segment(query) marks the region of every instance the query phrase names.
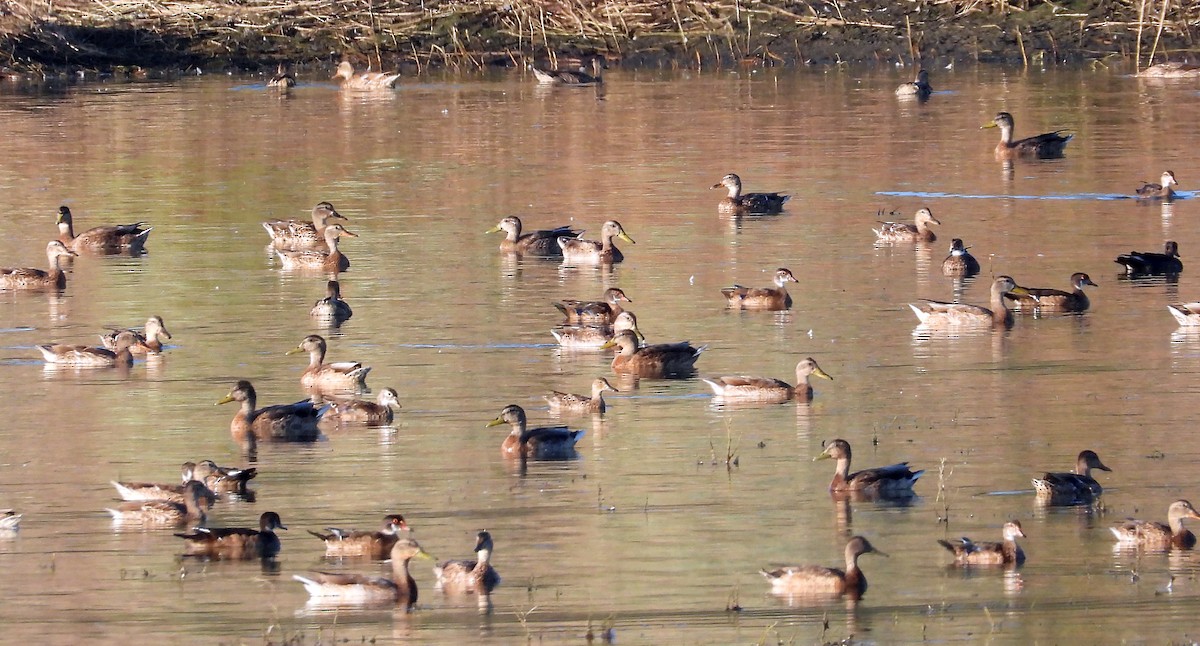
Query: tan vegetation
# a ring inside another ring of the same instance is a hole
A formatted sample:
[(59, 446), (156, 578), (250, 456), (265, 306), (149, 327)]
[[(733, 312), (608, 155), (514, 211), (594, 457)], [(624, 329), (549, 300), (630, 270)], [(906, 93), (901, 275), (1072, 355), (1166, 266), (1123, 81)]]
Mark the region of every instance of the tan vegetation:
[(227, 0), (168, 2), (141, 0), (0, 0), (0, 63), (16, 68), (63, 67), (107, 68), (115, 66), (259, 68), (280, 61), (334, 63), (343, 56), (388, 67), (403, 63), (477, 67), (518, 63), (529, 57), (555, 60), (561, 54), (602, 53), (611, 59), (664, 60), (690, 65), (756, 62), (791, 64), (812, 61), (877, 61), (935, 57), (1014, 61), (1083, 59), (1116, 55), (1176, 55), (1192, 46), (1192, 28), (1200, 17), (1200, 3), (1172, 3), (1167, 0), (1076, 1), (1072, 2), (981, 0), (775, 0), (479, 0), (475, 2), (423, 0)]

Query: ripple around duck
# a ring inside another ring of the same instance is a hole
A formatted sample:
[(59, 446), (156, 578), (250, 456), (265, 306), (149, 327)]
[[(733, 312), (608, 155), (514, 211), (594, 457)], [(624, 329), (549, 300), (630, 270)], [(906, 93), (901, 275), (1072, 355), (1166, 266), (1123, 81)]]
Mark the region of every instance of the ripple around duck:
[[(930, 199), (977, 199), (988, 200), (993, 199), (1067, 201), (1107, 201), (1136, 200), (1135, 196), (1124, 194), (1098, 193), (1083, 193), (1052, 195), (976, 194), (969, 194), (926, 191), (876, 191), (876, 195), (899, 197), (912, 197)], [(1193, 197), (1196, 192), (1178, 191), (1174, 200), (1178, 201)], [(1157, 200), (1137, 202), (1146, 204), (1163, 203)]]

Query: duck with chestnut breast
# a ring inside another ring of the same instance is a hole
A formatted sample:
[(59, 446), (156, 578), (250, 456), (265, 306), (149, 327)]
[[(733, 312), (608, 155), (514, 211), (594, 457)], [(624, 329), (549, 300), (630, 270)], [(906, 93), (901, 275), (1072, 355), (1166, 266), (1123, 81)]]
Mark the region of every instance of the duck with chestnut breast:
[(310, 222), (300, 221), (295, 219), (266, 221), (261, 223), (271, 238), (271, 247), (293, 251), (308, 250), (329, 251), (324, 234), (330, 220), (335, 219), (345, 222), (349, 220), (340, 214), (330, 202), (322, 201), (313, 208)]
[(572, 430), (565, 426), (527, 428), (527, 418), (523, 408), (515, 404), (510, 404), (503, 409), (498, 417), (488, 423), (485, 427), (492, 427), (506, 424), (510, 425), (511, 431), (502, 444), (501, 453), (506, 457), (518, 457), (524, 459), (547, 460), (560, 460), (571, 459), (577, 456), (575, 445), (586, 432), (582, 430)]
[[(140, 501), (161, 500), (183, 504), (188, 483), (194, 480), (203, 482), (203, 480), (195, 475), (196, 464), (189, 461), (182, 464), (182, 481), (177, 484), (155, 483), (125, 481), (127, 482), (110, 481), (124, 501)], [(203, 493), (204, 498), (210, 506), (216, 502), (215, 493), (205, 485)]]
[(603, 295), (603, 300), (597, 301), (563, 300), (552, 304), (565, 316), (565, 322), (569, 324), (600, 325), (612, 325), (617, 317), (623, 310), (621, 302), (633, 303), (620, 288), (607, 288)]
[(217, 401), (217, 405), (235, 401), (242, 404), (231, 423), (231, 434), (236, 441), (242, 442), (252, 436), (258, 439), (308, 442), (315, 441), (321, 435), (317, 424), (330, 406), (317, 408), (311, 400), (304, 400), (291, 404), (273, 405), (258, 409), (255, 389), (249, 381), (240, 379), (228, 395)]
[(278, 513), (269, 510), (260, 516), (258, 529), (239, 527), (216, 528), (198, 527), (191, 532), (174, 535), (185, 540), (185, 556), (193, 556), (219, 560), (247, 560), (257, 558), (272, 558), (280, 552), (281, 543), (274, 530), (281, 529), (286, 530)]
[(0, 268), (0, 290), (64, 290), (66, 285), (66, 276), (61, 266), (61, 258), (78, 256), (77, 253), (67, 248), (62, 242), (56, 240), (48, 243), (46, 249), (46, 253), (49, 269), (45, 270), (34, 268)]
[(1168, 524), (1152, 521), (1129, 519), (1109, 528), (1120, 543), (1153, 549), (1192, 549), (1197, 543), (1196, 536), (1183, 526), (1183, 519), (1200, 519), (1200, 515), (1188, 500), (1177, 500), (1168, 507)]
[(786, 202), (790, 199), (790, 195), (775, 193), (742, 193), (742, 181), (737, 174), (728, 173), (719, 182), (713, 185), (711, 189), (725, 188), (728, 192), (718, 205), (719, 213), (738, 215), (771, 215), (781, 213)]
[(398, 392), (390, 387), (381, 389), (376, 402), (360, 399), (338, 400), (332, 400), (332, 410), (328, 415), (342, 423), (358, 423), (376, 426), (383, 426), (390, 425), (394, 420), (394, 409), (403, 408), (398, 400)]
[(582, 64), (577, 70), (540, 68), (531, 64), (530, 68), (539, 84), (548, 85), (561, 85), (575, 87), (584, 87), (598, 85), (603, 83), (602, 71), (603, 63), (600, 57), (592, 57), (590, 63), (592, 73), (588, 74)]
[(95, 227), (84, 232), (78, 236), (74, 234), (72, 213), (66, 205), (60, 207), (56, 222), (59, 232), (59, 240), (69, 249), (77, 253), (86, 252), (100, 254), (111, 254), (128, 253), (134, 255), (142, 253), (147, 239), (152, 227), (144, 227), (145, 222), (137, 222), (131, 224)]
[(508, 216), (499, 221), (496, 225), (486, 231), (487, 234), (503, 231), (506, 235), (499, 246), (500, 252), (521, 256), (550, 257), (562, 257), (562, 250), (557, 242), (559, 238), (575, 239), (582, 233), (568, 226), (560, 226), (553, 229), (524, 232), (520, 218), (513, 216)]
[(1126, 274), (1130, 276), (1163, 275), (1172, 275), (1180, 273), (1183, 268), (1178, 249), (1178, 244), (1174, 241), (1165, 241), (1163, 253), (1131, 251), (1129, 254), (1119, 255), (1115, 262), (1124, 266)]
[(1011, 299), (1013, 310), (1029, 310), (1061, 312), (1082, 312), (1090, 308), (1090, 301), (1084, 290), (1084, 286), (1097, 286), (1086, 273), (1079, 272), (1072, 274), (1070, 280), (1074, 291), (1070, 292), (1048, 288), (1023, 288), (1026, 294), (1019, 294), (1007, 293), (1005, 297)]
[(341, 80), (341, 88), (345, 90), (381, 90), (394, 88), (401, 76), (400, 72), (391, 73), (373, 72), (369, 71), (363, 72), (356, 72), (352, 63), (348, 61), (341, 61), (333, 77), (334, 80)]
[(257, 476), (257, 468), (251, 467), (247, 468), (225, 467), (219, 466), (211, 460), (205, 459), (196, 464), (194, 474), (195, 478), (205, 483), (208, 488), (214, 492), (231, 493), (244, 496), (248, 494), (248, 483)]
[(938, 543), (953, 554), (956, 565), (1022, 565), (1025, 560), (1025, 553), (1015, 540), (1026, 536), (1021, 525), (1016, 519), (1005, 523), (1002, 529), (1003, 542), (975, 542), (965, 536), (953, 542), (939, 539)]
[(830, 492), (859, 492), (871, 496), (887, 497), (892, 496), (911, 496), (913, 486), (925, 470), (912, 471), (906, 462), (876, 468), (866, 469), (852, 473), (849, 470), (852, 455), (849, 443), (841, 439), (835, 439), (827, 445), (822, 453), (813, 459), (815, 461), (827, 459), (836, 459), (835, 473), (829, 487)]
[(613, 326), (601, 325), (566, 325), (552, 329), (551, 333), (561, 347), (573, 349), (600, 349), (618, 333), (629, 330), (635, 333), (640, 339), (644, 338), (642, 333), (638, 330), (636, 316), (628, 310), (624, 310), (616, 317)]
[(295, 347), (284, 354), (289, 355), (306, 352), (310, 355), (310, 363), (301, 375), (300, 384), (306, 388), (325, 390), (341, 390), (359, 392), (366, 389), (365, 380), (371, 368), (358, 362), (346, 362), (324, 363), (327, 347), (326, 340), (319, 335), (308, 335)]
[(418, 586), (409, 571), (410, 562), (415, 558), (434, 559), (414, 539), (406, 537), (396, 539), (387, 553), (391, 560), (392, 578), (349, 573), (334, 573), (320, 572), (301, 575), (292, 575), (294, 579), (302, 583), (311, 597), (310, 603), (321, 605), (359, 605), (394, 604), (407, 611), (412, 609), (418, 599)]
[(810, 357), (802, 360), (796, 365), (796, 385), (791, 385), (778, 379), (748, 376), (726, 376), (700, 379), (710, 386), (717, 397), (726, 400), (769, 402), (782, 402), (794, 399), (798, 401), (806, 402), (812, 400), (813, 390), (809, 382), (809, 377), (814, 376), (830, 380), (834, 380), (818, 366), (815, 360)]
[(1135, 191), (1135, 198), (1139, 200), (1162, 200), (1169, 201), (1175, 198), (1176, 194), (1171, 187), (1178, 185), (1173, 171), (1167, 170), (1161, 176), (1159, 184), (1151, 183), (1145, 183)]
[(631, 374), (638, 377), (653, 378), (682, 378), (694, 374), (696, 362), (707, 346), (694, 347), (687, 341), (669, 344), (641, 345), (639, 337), (633, 331), (624, 331), (615, 335), (602, 349), (617, 348), (617, 352), (611, 364), (613, 371), (619, 374)]
[(310, 310), (310, 316), (336, 326), (352, 317), (353, 311), (346, 301), (341, 298), (340, 283), (336, 280), (328, 280), (327, 285), (327, 296), (316, 302)]
[(864, 536), (852, 536), (844, 548), (845, 570), (812, 565), (787, 566), (771, 570), (761, 570), (760, 573), (770, 581), (773, 594), (784, 596), (846, 597), (855, 600), (860, 599), (867, 589), (867, 581), (859, 567), (858, 560), (862, 554), (875, 553), (885, 557), (889, 555), (873, 547)]
[(142, 331), (134, 329), (111, 329), (109, 333), (101, 336), (103, 346), (111, 350), (115, 350), (117, 336), (122, 333), (128, 333), (134, 335), (135, 341), (130, 347), (131, 354), (143, 356), (149, 354), (160, 353), (164, 347), (161, 338), (172, 339), (170, 332), (166, 329), (165, 324), (160, 316), (155, 315), (150, 317), (146, 322)]
[(982, 125), (982, 129), (999, 128), (1001, 136), (993, 154), (997, 160), (1010, 160), (1016, 158), (1025, 158), (1048, 159), (1062, 157), (1067, 143), (1073, 138), (1073, 134), (1065, 134), (1063, 129), (1013, 141), (1014, 121), (1012, 115), (1006, 112), (999, 112), (990, 123)]
[(921, 303), (909, 304), (922, 325), (933, 328), (958, 327), (975, 327), (992, 326), (998, 328), (1010, 327), (1014, 318), (1004, 299), (1006, 294), (1023, 294), (1025, 289), (1016, 285), (1015, 281), (1009, 276), (1000, 276), (992, 283), (990, 309), (975, 305), (928, 300)]
[(1168, 310), (1176, 320), (1181, 327), (1193, 327), (1200, 326), (1200, 302), (1191, 302), (1189, 303), (1180, 303), (1168, 304)]
[(473, 551), (477, 558), (473, 560), (448, 560), (434, 567), (434, 572), (438, 587), (449, 593), (458, 594), (470, 593), (489, 594), (500, 581), (500, 577), (490, 564), (490, 559), (494, 549), (493, 539), (489, 532), (485, 530), (477, 533), (477, 541)]
[(132, 365), (133, 359), (131, 348), (137, 339), (133, 333), (126, 331), (118, 334), (114, 342), (114, 349), (82, 345), (50, 344), (36, 346), (43, 356), (46, 363), (58, 366), (85, 367), (127, 367)]
[(328, 253), (318, 250), (290, 250), (273, 248), (285, 270), (302, 269), (312, 269), (321, 270), (327, 273), (336, 273), (347, 270), (350, 266), (350, 260), (340, 252), (338, 245), (338, 239), (342, 237), (358, 237), (358, 235), (345, 229), (342, 225), (336, 223), (326, 227), (324, 233), (325, 241), (329, 249)]
[(115, 508), (105, 509), (112, 517), (114, 523), (122, 525), (149, 527), (170, 527), (182, 525), (190, 522), (203, 523), (206, 518), (211, 494), (202, 482), (191, 480), (185, 485), (182, 495), (182, 502), (174, 502), (163, 500), (132, 501), (122, 503)]
[(327, 535), (309, 530), (310, 534), (322, 540), (325, 545), (325, 554), (326, 558), (359, 557), (378, 559), (387, 558), (392, 548), (400, 538), (400, 532), (410, 530), (403, 516), (398, 514), (390, 514), (384, 517), (382, 528), (377, 531), (350, 530), (326, 526)]
[(1108, 472), (1113, 471), (1101, 462), (1098, 454), (1091, 450), (1084, 450), (1078, 454), (1074, 472), (1047, 472), (1042, 477), (1032, 479), (1032, 483), (1039, 498), (1052, 501), (1056, 504), (1073, 504), (1081, 502), (1089, 502), (1102, 493), (1102, 487), (1091, 475), (1092, 468)]
[(942, 272), (944, 276), (953, 277), (969, 277), (980, 273), (980, 265), (976, 258), (968, 252), (970, 247), (966, 247), (961, 239), (955, 237), (951, 242), (950, 253), (944, 260), (942, 264)]
[(776, 288), (751, 288), (738, 285), (722, 289), (721, 292), (727, 301), (727, 307), (741, 309), (768, 310), (775, 311), (789, 309), (793, 302), (785, 287), (787, 282), (799, 282), (788, 268), (778, 268), (775, 272), (773, 281)]
[(604, 391), (620, 392), (604, 378), (597, 378), (592, 382), (591, 396), (555, 391), (544, 397), (548, 403), (552, 414), (603, 414), (606, 410), (606, 403), (603, 397)]
[[(873, 229), (878, 242), (932, 242), (936, 240), (936, 234), (928, 226), (932, 224), (941, 225), (940, 221), (936, 219), (928, 208), (920, 208), (915, 215), (913, 224), (895, 221), (881, 221), (878, 229)], [(900, 214), (896, 212), (892, 212), (893, 217)], [(882, 210), (878, 215), (883, 215)]]
[(927, 99), (932, 93), (932, 88), (929, 82), (929, 75), (926, 69), (920, 69), (917, 73), (914, 81), (901, 84), (895, 91), (895, 95), (899, 97), (914, 97), (920, 99)]
[(618, 238), (631, 244), (635, 244), (634, 240), (627, 235), (618, 221), (610, 220), (601, 225), (601, 240), (597, 241), (576, 238), (560, 237), (556, 239), (558, 245), (561, 249), (564, 264), (573, 265), (609, 264), (622, 262), (624, 258), (623, 253), (613, 245), (613, 238)]

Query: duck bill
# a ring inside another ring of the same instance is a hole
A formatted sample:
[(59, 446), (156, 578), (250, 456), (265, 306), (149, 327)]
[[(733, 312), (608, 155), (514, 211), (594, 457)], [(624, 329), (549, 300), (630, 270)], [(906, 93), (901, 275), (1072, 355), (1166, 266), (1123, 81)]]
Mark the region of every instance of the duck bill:
[(813, 370), (812, 374), (815, 376), (826, 379), (832, 381), (834, 380), (833, 377), (824, 372), (821, 368), (818, 367)]
[(1023, 287), (1017, 286), (1007, 292), (1010, 295), (1015, 295), (1028, 296), (1032, 298), (1033, 296), (1027, 289)]
[(889, 557), (891, 556), (887, 553), (883, 551), (873, 547), (872, 548), (870, 553), (876, 554), (885, 557)]
[(505, 423), (503, 419), (499, 418), (496, 418), (486, 424), (484, 428), (488, 428), (501, 425)]
[(813, 458), (814, 462), (833, 458), (829, 453), (823, 453)]
[(436, 561), (436, 557), (427, 552), (420, 548), (414, 556), (414, 558)]
[(214, 403), (214, 405), (220, 405), (228, 403), (234, 401), (234, 397), (231, 395), (227, 395)]
[(600, 349), (609, 349), (617, 346), (616, 345), (615, 340), (609, 340), (600, 347)]
[(285, 352), (285, 356), (290, 355), (296, 354), (304, 351), (303, 347), (297, 346), (297, 347), (289, 350)]
[(1112, 472), (1112, 469), (1111, 469), (1102, 463), (1098, 462), (1095, 466), (1094, 468), (1104, 471), (1108, 472)]
[(160, 328), (160, 333), (168, 339), (173, 339), (173, 337), (169, 331), (164, 327), (165, 328)]
[(987, 129), (999, 127), (994, 122), (990, 122), (981, 126), (980, 129)]
[(357, 238), (359, 235), (343, 228), (340, 235)]
[(719, 183), (712, 185), (709, 190), (714, 189), (722, 188), (725, 186), (721, 183)]
[(622, 232), (617, 235), (618, 238), (631, 244), (636, 244), (635, 241), (624, 232)]
[(485, 234), (489, 234), (501, 231), (502, 230), (499, 225), (497, 225), (492, 227), (485, 231)]
[(640, 330), (635, 327), (632, 331), (635, 335), (639, 342), (644, 344), (645, 340), (644, 334), (640, 332)]

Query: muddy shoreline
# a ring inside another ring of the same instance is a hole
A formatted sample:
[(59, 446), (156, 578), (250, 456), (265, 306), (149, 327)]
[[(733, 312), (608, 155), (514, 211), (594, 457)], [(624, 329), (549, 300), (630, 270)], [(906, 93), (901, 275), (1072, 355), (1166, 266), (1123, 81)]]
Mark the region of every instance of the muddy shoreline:
[(1162, 15), (1138, 15), (1139, 5), (1092, 0), (1065, 4), (988, 2), (748, 2), (570, 2), (443, 4), (386, 0), (297, 0), (289, 5), (255, 0), (163, 3), (128, 0), (110, 4), (79, 0), (0, 1), (0, 66), (8, 76), (104, 73), (258, 72), (286, 63), (302, 70), (330, 69), (342, 58), (375, 68), (397, 69), (514, 67), (538, 60), (552, 63), (598, 53), (612, 65), (698, 67), (746, 65), (793, 66), (839, 63), (894, 64), (944, 64), (951, 61), (1036, 65), (1075, 64), (1120, 59), (1134, 65), (1135, 60), (1190, 60), (1197, 51), (1193, 26), (1200, 23), (1200, 7), (1173, 7)]

